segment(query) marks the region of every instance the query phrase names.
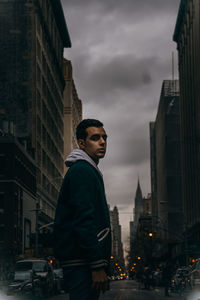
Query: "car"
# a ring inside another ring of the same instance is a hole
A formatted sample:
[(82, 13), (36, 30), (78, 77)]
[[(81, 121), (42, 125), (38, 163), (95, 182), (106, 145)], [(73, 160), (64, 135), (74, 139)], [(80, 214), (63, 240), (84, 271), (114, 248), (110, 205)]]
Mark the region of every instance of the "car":
[(176, 272), (176, 275), (183, 277), (188, 277), (190, 272), (189, 273), (189, 269), (185, 267), (186, 268), (178, 268)]
[(53, 295), (55, 290), (55, 277), (52, 266), (47, 260), (43, 259), (24, 259), (26, 260), (21, 260), (16, 262), (15, 266), (14, 281), (23, 281), (29, 276), (31, 271), (32, 277), (36, 280), (37, 278), (40, 282), (42, 292), (43, 296), (46, 296)]
[(191, 284), (192, 288), (200, 287), (200, 259), (197, 259), (195, 263), (193, 264), (191, 272)]
[(32, 270), (27, 271), (29, 272), (25, 271), (17, 272), (14, 274), (14, 278), (13, 281), (10, 282), (7, 289), (7, 295), (22, 295), (38, 297), (38, 298), (42, 297), (42, 282), (39, 277), (32, 272)]
[(63, 274), (63, 270), (62, 268), (58, 268), (53, 270), (54, 272), (56, 284), (56, 289), (58, 294), (61, 290), (65, 291), (65, 287)]

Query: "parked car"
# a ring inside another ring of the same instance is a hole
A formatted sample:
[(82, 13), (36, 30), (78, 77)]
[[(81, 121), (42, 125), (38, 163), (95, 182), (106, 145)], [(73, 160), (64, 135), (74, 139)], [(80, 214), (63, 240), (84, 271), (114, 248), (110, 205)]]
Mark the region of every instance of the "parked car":
[(41, 297), (42, 299), (43, 291), (43, 287), (42, 282), (39, 276), (38, 276), (31, 270), (27, 271), (23, 271), (17, 272), (14, 274), (14, 280), (8, 285), (7, 294), (8, 295), (19, 295), (34, 296), (39, 298)]
[(185, 289), (191, 289), (191, 271), (189, 267), (181, 267), (183, 268), (178, 268), (175, 273), (173, 277), (172, 278), (171, 284), (171, 288), (173, 292), (177, 292), (181, 294)]
[(171, 282), (171, 291), (177, 293), (179, 293), (179, 295), (183, 295), (184, 292), (186, 288), (187, 284), (186, 277), (182, 276), (179, 274), (175, 274), (172, 279)]
[(58, 268), (53, 270), (54, 272), (56, 284), (55, 283), (56, 287), (57, 293), (61, 292), (61, 290), (65, 290), (65, 287), (63, 275), (63, 270), (62, 268)]
[[(32, 290), (33, 293), (35, 293), (35, 289), (37, 290), (36, 292), (43, 295), (44, 296), (52, 295), (54, 293), (55, 289), (55, 277), (52, 266), (49, 262), (43, 259), (28, 259), (24, 260), (21, 260), (16, 263), (15, 268), (13, 285), (9, 287), (14, 289), (15, 283), (18, 283), (22, 285), (19, 289), (23, 290), (26, 288)], [(37, 283), (36, 287), (40, 286), (39, 287), (39, 291), (38, 292), (38, 288), (35, 287), (35, 282), (38, 282)], [(25, 287), (24, 283), (26, 283)], [(17, 285), (16, 288), (17, 290)]]
[(200, 259), (199, 259), (193, 264), (191, 272), (191, 284), (192, 288), (196, 287), (200, 287)]

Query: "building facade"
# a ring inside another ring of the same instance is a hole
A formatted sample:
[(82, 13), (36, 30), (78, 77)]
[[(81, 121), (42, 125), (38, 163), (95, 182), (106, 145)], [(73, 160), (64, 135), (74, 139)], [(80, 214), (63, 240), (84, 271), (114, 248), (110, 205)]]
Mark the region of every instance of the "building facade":
[(152, 215), (152, 198), (150, 193), (146, 196), (148, 197), (144, 197), (144, 215), (149, 216), (147, 215)]
[[(181, 165), (182, 187), (182, 192), (184, 208), (184, 212), (186, 219), (186, 223), (188, 230), (187, 235), (190, 242), (195, 244), (200, 243), (200, 159), (200, 68), (199, 70), (200, 62), (200, 2), (197, 0), (182, 0), (180, 4), (176, 25), (173, 38), (177, 44), (179, 63), (180, 93), (180, 116), (181, 138)], [(198, 253), (195, 255), (200, 255), (200, 247), (198, 247)]]
[(157, 188), (157, 182), (156, 177), (157, 179), (156, 166), (156, 145), (155, 126), (155, 122), (150, 122), (149, 126), (150, 140), (150, 164), (151, 182), (151, 189), (152, 207), (152, 223), (153, 227), (155, 227), (157, 223), (158, 209), (157, 192), (156, 194)]
[(119, 223), (119, 217), (118, 208), (115, 206), (113, 210), (110, 210), (111, 231), (112, 239), (112, 247), (111, 252), (115, 262), (116, 262), (122, 267), (124, 267), (124, 260), (123, 247), (121, 235), (121, 226)]
[(78, 148), (78, 145), (76, 139), (76, 129), (77, 125), (81, 122), (82, 118), (82, 103), (78, 96), (73, 77), (73, 71), (71, 61), (64, 59), (64, 71), (65, 87), (63, 100), (64, 102), (64, 158), (66, 158), (73, 149)]
[(180, 150), (180, 129), (179, 106), (179, 84), (178, 80), (164, 80), (163, 82), (156, 120), (154, 123), (150, 125), (151, 133), (151, 153), (151, 166), (153, 175), (151, 178), (153, 190), (152, 192), (153, 214), (153, 231), (164, 240), (172, 244), (183, 242), (183, 212), (182, 205), (181, 182)]
[(15, 259), (18, 255), (24, 254), (31, 249), (31, 234), (35, 232), (36, 220), (35, 208), (36, 196), (36, 166), (35, 162), (14, 136), (8, 133), (1, 134), (0, 139), (0, 205), (0, 275), (12, 270), (6, 270), (7, 267), (12, 266)]
[(129, 262), (129, 266), (132, 266), (134, 262), (135, 263), (137, 264), (139, 260), (144, 266), (152, 264), (152, 249), (153, 251), (152, 242), (152, 222), (151, 205), (152, 207), (151, 200), (151, 194), (148, 194), (148, 196), (143, 198), (143, 210), (140, 212), (137, 224), (137, 228), (133, 230), (133, 222), (131, 223), (130, 221), (130, 243)]
[(64, 120), (63, 93), (65, 85), (63, 73), (63, 51), (65, 47), (70, 47), (71, 43), (60, 0), (9, 0), (7, 1), (1, 1), (0, 6), (1, 30), (0, 37), (3, 46), (0, 51), (2, 70), (0, 77), (1, 81), (0, 96), (0, 109), (6, 115), (7, 119), (13, 122), (15, 129), (15, 135), (35, 161), (37, 166), (37, 199), (40, 203), (41, 212), (39, 220), (40, 225), (53, 220), (60, 180), (63, 175), (63, 170), (64, 166), (63, 162), (64, 144), (63, 138), (64, 130)]

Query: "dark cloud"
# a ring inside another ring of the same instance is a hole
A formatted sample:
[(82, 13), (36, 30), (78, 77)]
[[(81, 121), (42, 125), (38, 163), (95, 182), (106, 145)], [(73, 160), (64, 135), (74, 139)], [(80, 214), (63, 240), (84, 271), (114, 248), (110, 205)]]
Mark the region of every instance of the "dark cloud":
[[(109, 14), (115, 12), (122, 12), (126, 14), (130, 14), (134, 16), (137, 14), (142, 13), (148, 16), (148, 14), (153, 13), (153, 14), (158, 13), (174, 13), (179, 5), (180, 0), (150, 0), (146, 1), (136, 0), (123, 0), (125, 1), (117, 0), (83, 0), (85, 1), (77, 0), (69, 0), (66, 2), (63, 0), (63, 4), (70, 9), (70, 8), (77, 9), (83, 9), (91, 13), (91, 7), (96, 9), (102, 14)], [(89, 15), (84, 16), (87, 18)]]
[[(83, 118), (92, 117), (102, 120), (108, 133), (108, 151), (104, 160), (100, 163), (100, 167), (103, 171), (108, 200), (111, 206), (118, 205), (120, 211), (132, 211), (137, 181), (139, 176), (144, 196), (150, 191), (150, 169), (149, 146), (149, 122), (155, 120), (162, 82), (165, 79), (171, 79), (171, 52), (176, 50), (176, 45), (171, 41), (175, 25), (180, 0), (100, 0), (62, 0), (65, 15), (72, 42), (72, 49), (65, 49), (65, 57), (72, 61), (74, 78), (78, 94), (83, 101)], [(129, 216), (121, 214), (120, 219), (124, 228), (123, 234), (128, 229)]]
[[(133, 92), (137, 89), (144, 89), (147, 85), (147, 93), (149, 93), (149, 85), (156, 80), (159, 73), (166, 69), (166, 65), (170, 65), (167, 60), (161, 60), (153, 56), (149, 57), (138, 58), (134, 55), (126, 54), (114, 56), (108, 59), (102, 58), (101, 62), (97, 62), (93, 64), (88, 60), (88, 55), (80, 55), (76, 63), (77, 67), (77, 81), (82, 90), (83, 90), (85, 102), (95, 102), (99, 103), (99, 95), (101, 98), (101, 105), (102, 101), (108, 105), (113, 105), (113, 98), (115, 98), (114, 102), (121, 102), (120, 94), (131, 92)], [(134, 95), (129, 94), (129, 100), (126, 101), (132, 101)]]
[(108, 61), (103, 61), (94, 67), (89, 75), (88, 80), (95, 89), (100, 90), (104, 89), (109, 90), (118, 89), (116, 90), (125, 89), (133, 89), (144, 84), (149, 84), (151, 81), (151, 67), (155, 62), (155, 57), (146, 58), (140, 59), (136, 59), (133, 55), (129, 55), (123, 54), (125, 55), (120, 55), (112, 58)]
[(118, 131), (112, 130), (113, 134), (109, 139), (108, 150), (108, 163), (111, 165), (117, 163), (118, 166), (132, 166), (134, 169), (134, 166), (138, 166), (142, 163), (149, 161), (149, 147), (148, 130), (148, 126), (144, 126), (142, 123), (140, 126), (137, 125), (134, 127), (133, 123), (129, 123), (129, 127), (126, 121), (126, 115), (122, 120), (123, 124), (117, 126)]

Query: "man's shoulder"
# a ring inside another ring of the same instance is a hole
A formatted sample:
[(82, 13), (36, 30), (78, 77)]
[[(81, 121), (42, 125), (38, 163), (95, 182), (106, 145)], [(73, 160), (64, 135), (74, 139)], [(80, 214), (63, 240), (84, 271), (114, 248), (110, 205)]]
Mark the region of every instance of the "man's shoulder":
[(76, 162), (69, 168), (69, 169), (67, 173), (68, 173), (69, 176), (75, 174), (83, 173), (88, 174), (94, 175), (96, 172), (95, 168), (88, 162), (84, 160), (80, 160)]

